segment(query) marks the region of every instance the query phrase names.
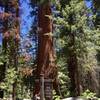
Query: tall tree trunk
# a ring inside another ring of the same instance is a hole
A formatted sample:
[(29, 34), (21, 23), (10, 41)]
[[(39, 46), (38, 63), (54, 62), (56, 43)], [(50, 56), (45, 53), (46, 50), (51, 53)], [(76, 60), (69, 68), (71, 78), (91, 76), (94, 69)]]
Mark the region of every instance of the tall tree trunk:
[[(8, 29), (8, 20), (4, 18), (3, 19), (4, 23), (3, 24), (3, 28), (4, 26), (3, 31), (3, 36), (2, 43), (3, 53), (6, 57), (7, 47), (7, 37), (6, 39), (5, 34)], [(5, 62), (4, 60), (3, 65), (0, 66), (0, 82), (2, 82), (3, 81), (5, 77), (6, 65), (6, 60)], [(5, 6), (4, 4), (3, 6), (5, 9), (4, 13), (8, 13), (8, 2), (5, 2)], [(4, 94), (4, 92), (1, 88), (0, 90), (0, 98), (3, 98)]]
[[(11, 60), (10, 63), (12, 62), (12, 63), (11, 67), (12, 65), (15, 69), (15, 71), (18, 71), (18, 54), (19, 40), (19, 33), (20, 29), (19, 16), (19, 4), (18, 0), (14, 0), (16, 1), (10, 1), (9, 6), (12, 10), (11, 13), (15, 16), (11, 18), (13, 19), (11, 20), (15, 20), (12, 22), (11, 29), (15, 29), (13, 31), (14, 36), (12, 38), (11, 45), (9, 42), (10, 48), (10, 58), (9, 59)], [(16, 100), (17, 96), (16, 98), (17, 94), (17, 78), (13, 84), (13, 86), (12, 99), (15, 100)], [(13, 11), (14, 9), (14, 13)]]
[[(96, 15), (96, 18), (95, 18), (94, 25), (96, 29), (100, 29), (100, 0), (93, 0), (93, 11), (95, 16)], [(96, 79), (96, 78), (92, 77), (94, 82), (95, 81), (96, 83), (98, 82), (98, 84), (95, 84), (95, 89), (94, 90), (95, 90), (94, 92), (97, 92), (97, 95), (100, 96), (100, 84), (99, 83), (100, 82), (100, 79), (99, 78)], [(97, 62), (100, 63), (100, 60), (98, 58), (100, 58), (100, 49), (97, 50), (98, 53), (97, 53)], [(99, 64), (97, 69), (96, 72), (93, 73), (93, 74), (91, 73), (91, 75), (96, 77), (96, 74), (95, 73), (99, 74), (99, 72), (97, 71), (99, 69)], [(98, 46), (100, 45), (97, 43)], [(96, 40), (99, 41), (99, 40)], [(96, 81), (98, 81), (96, 82)], [(94, 71), (95, 71), (95, 70)], [(93, 74), (94, 74), (94, 75)], [(99, 76), (100, 76), (100, 75)]]
[(80, 83), (79, 79), (78, 68), (77, 55), (76, 55), (74, 46), (75, 44), (75, 38), (74, 34), (71, 34), (70, 37), (69, 50), (68, 64), (68, 68), (69, 76), (71, 84), (70, 88), (71, 96), (75, 97), (80, 95)]
[[(53, 33), (52, 28), (52, 18), (51, 20), (52, 13), (51, 8), (50, 1), (48, 0), (46, 3), (42, 4), (39, 6), (38, 15), (38, 25), (39, 29), (38, 38), (38, 50), (37, 65), (36, 74), (36, 78), (40, 78), (42, 74), (43, 76), (44, 74), (44, 78), (47, 79), (52, 79), (54, 80), (56, 84), (57, 85), (58, 85), (56, 80), (57, 76), (57, 68), (55, 62), (55, 56), (53, 42), (52, 31)], [(40, 92), (40, 84), (38, 83), (35, 84), (35, 88), (34, 95), (41, 93)]]
[[(75, 48), (75, 35), (76, 34), (72, 33), (71, 26), (74, 25), (74, 13), (70, 13), (69, 15), (68, 22), (69, 26), (70, 24), (70, 28), (71, 29), (67, 30), (67, 34), (69, 32), (68, 36), (70, 40), (69, 39), (68, 48), (68, 56), (67, 60), (68, 66), (68, 75), (70, 79), (70, 84), (71, 82), (70, 87), (70, 95), (74, 97), (81, 95), (80, 94), (80, 83), (78, 69), (78, 64), (77, 60), (78, 62)], [(62, 0), (60, 1), (61, 7), (61, 12), (64, 8), (65, 11), (65, 6), (68, 5), (70, 6), (70, 2), (73, 0)]]

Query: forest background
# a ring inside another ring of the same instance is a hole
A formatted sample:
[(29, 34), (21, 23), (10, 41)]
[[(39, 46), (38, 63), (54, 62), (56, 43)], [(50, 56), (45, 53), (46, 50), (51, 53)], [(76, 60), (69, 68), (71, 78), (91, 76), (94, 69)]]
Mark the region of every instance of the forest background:
[[(8, 97), (12, 94), (13, 99), (18, 98), (32, 98), (35, 85), (35, 79), (34, 74), (37, 68), (37, 61), (38, 57), (37, 56), (39, 52), (39, 34), (41, 30), (38, 25), (39, 17), (38, 17), (40, 5), (44, 5), (48, 2), (52, 3), (51, 4), (52, 16), (47, 14), (46, 18), (47, 16), (53, 22), (52, 27), (52, 31), (45, 34), (46, 36), (53, 37), (53, 41), (50, 42), (54, 43), (53, 48), (55, 52), (54, 54), (56, 61), (53, 57), (49, 58), (43, 58), (45, 59), (54, 60), (58, 71), (57, 79), (59, 84), (54, 91), (53, 95), (54, 94), (53, 98), (58, 100), (61, 98), (67, 98), (65, 97), (80, 95), (89, 98), (100, 97), (100, 0), (61, 0), (44, 1), (26, 0), (16, 0), (12, 1), (8, 0), (0, 0), (0, 30), (1, 35), (0, 42), (1, 46), (0, 47), (0, 89), (1, 93), (4, 93), (4, 97)], [(51, 46), (51, 44), (48, 45)], [(43, 49), (46, 50), (46, 48)], [(41, 50), (40, 53), (41, 55)]]

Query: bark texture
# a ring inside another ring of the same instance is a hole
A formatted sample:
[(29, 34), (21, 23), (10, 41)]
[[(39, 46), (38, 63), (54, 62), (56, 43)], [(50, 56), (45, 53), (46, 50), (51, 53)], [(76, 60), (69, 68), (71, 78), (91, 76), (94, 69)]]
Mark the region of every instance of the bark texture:
[(69, 49), (69, 53), (68, 64), (68, 69), (71, 86), (70, 87), (71, 96), (76, 97), (76, 96), (80, 96), (80, 84), (79, 77), (78, 68), (77, 55), (76, 55), (74, 46), (75, 44), (74, 45), (75, 41), (75, 37), (74, 34), (71, 34), (70, 37)]
[[(43, 76), (44, 74), (44, 78), (47, 79), (52, 79), (54, 84), (56, 85), (54, 85), (57, 89), (57, 80), (56, 82), (57, 78), (56, 80), (57, 76), (57, 68), (55, 62), (55, 55), (53, 43), (53, 39), (52, 34), (53, 30), (52, 29), (52, 25), (53, 25), (51, 16), (52, 16), (51, 6), (49, 1), (45, 3), (40, 5), (38, 11), (38, 26), (39, 30), (38, 35), (38, 52), (37, 63), (36, 78), (40, 78), (42, 74)], [(35, 88), (34, 95), (41, 93), (40, 92), (40, 84), (38, 83), (36, 83)]]

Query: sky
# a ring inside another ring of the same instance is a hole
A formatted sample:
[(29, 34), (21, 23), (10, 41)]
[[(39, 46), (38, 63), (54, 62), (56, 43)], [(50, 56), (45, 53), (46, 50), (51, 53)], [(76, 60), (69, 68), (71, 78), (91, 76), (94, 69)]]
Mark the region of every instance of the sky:
[(89, 8), (91, 8), (92, 4), (92, 0), (90, 1), (84, 1), (86, 2), (86, 6)]
[(20, 0), (20, 11), (21, 23), (20, 28), (21, 26), (21, 34), (25, 36), (26, 34), (27, 36), (27, 34), (31, 28), (30, 28), (34, 19), (34, 17), (30, 17), (30, 13), (32, 10), (31, 6), (29, 4), (28, 6), (29, 0)]
[[(30, 0), (20, 0), (19, 5), (20, 3), (20, 13), (19, 11), (20, 17), (20, 27), (21, 31), (20, 29), (20, 35), (24, 37), (23, 38), (27, 36), (27, 34), (31, 28), (30, 28), (32, 24), (33, 20), (34, 22), (34, 17), (31, 17), (29, 16), (31, 11), (32, 11), (32, 9), (30, 5), (28, 5), (29, 1)], [(1, 35), (3, 34), (0, 34), (0, 44), (2, 44), (2, 36)], [(0, 6), (0, 13), (2, 13), (4, 9), (3, 10)]]
[[(31, 30), (31, 26), (34, 21), (34, 16), (32, 17), (30, 17), (30, 13), (32, 10), (31, 6), (29, 4), (29, 0), (20, 0), (20, 27), (21, 31), (20, 29), (20, 35), (24, 38), (27, 36), (29, 31)], [(91, 7), (91, 2), (86, 2), (87, 7), (91, 8), (89, 7)], [(2, 38), (1, 37), (1, 33), (0, 35), (0, 43), (1, 45)], [(1, 13), (3, 9), (0, 8), (0, 13)]]
[[(2, 34), (0, 32), (0, 46), (2, 43)], [(1, 12), (2, 14), (4, 9), (0, 7), (0, 14)], [(1, 18), (0, 21), (1, 23)], [(1, 28), (1, 27), (0, 26), (0, 28)]]

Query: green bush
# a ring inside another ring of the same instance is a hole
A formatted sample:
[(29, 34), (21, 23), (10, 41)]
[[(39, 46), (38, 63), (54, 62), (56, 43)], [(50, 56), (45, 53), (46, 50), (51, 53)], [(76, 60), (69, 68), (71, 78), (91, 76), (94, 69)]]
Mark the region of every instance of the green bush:
[(97, 93), (94, 93), (87, 89), (86, 91), (82, 93), (82, 97), (88, 99), (95, 99), (93, 98), (97, 99), (96, 94)]

